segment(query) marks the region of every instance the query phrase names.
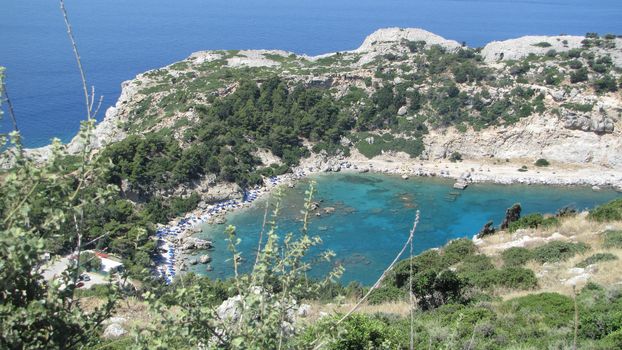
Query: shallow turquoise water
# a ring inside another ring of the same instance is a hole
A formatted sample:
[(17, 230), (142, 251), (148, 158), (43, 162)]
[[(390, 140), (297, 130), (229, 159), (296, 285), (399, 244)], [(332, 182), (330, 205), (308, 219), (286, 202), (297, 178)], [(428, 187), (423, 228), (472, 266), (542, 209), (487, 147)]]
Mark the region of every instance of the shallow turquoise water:
[[(506, 208), (517, 202), (522, 204), (524, 215), (533, 212), (552, 213), (564, 206), (571, 205), (578, 209), (588, 208), (621, 196), (613, 191), (594, 192), (590, 188), (516, 185), (472, 184), (464, 191), (458, 191), (451, 188), (453, 181), (428, 178), (416, 178), (404, 181), (400, 177), (372, 174), (341, 174), (315, 176), (317, 187), (316, 201), (322, 201), (321, 207), (336, 207), (334, 214), (312, 217), (310, 227), (311, 234), (320, 235), (324, 241), (322, 249), (331, 249), (337, 254), (335, 260), (347, 268), (341, 282), (356, 280), (366, 284), (371, 284), (396, 255), (406, 239), (418, 208), (421, 212), (421, 220), (415, 236), (414, 245), (416, 252), (443, 245), (449, 240), (460, 237), (472, 237), (489, 220), (493, 220), (497, 226), (503, 217)], [(242, 267), (243, 272), (249, 270), (254, 259), (266, 201), (275, 199), (267, 198), (259, 201), (251, 208), (228, 215), (228, 223), (237, 227), (237, 234), (241, 241), (239, 248), (245, 258)], [(194, 271), (215, 278), (224, 278), (232, 275), (232, 266), (223, 231), (226, 225), (208, 225), (200, 236), (214, 240), (216, 249), (211, 252), (213, 272), (206, 272), (204, 264), (193, 267)], [(281, 236), (288, 232), (299, 232), (303, 195), (308, 186), (308, 181), (302, 181), (293, 189), (286, 189), (282, 204), (284, 208), (279, 225), (279, 232)], [(311, 274), (317, 276), (324, 275), (330, 266), (318, 265)]]

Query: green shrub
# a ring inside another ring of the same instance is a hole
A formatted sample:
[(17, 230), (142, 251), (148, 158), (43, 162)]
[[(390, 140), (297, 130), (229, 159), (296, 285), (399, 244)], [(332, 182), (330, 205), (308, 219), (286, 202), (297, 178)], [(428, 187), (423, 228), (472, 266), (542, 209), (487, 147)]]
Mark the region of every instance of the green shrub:
[(564, 261), (578, 254), (586, 252), (590, 247), (586, 244), (581, 242), (577, 243), (558, 241), (553, 241), (538, 247), (533, 250), (534, 259), (540, 263)]
[(454, 152), (450, 155), (449, 159), (451, 162), (455, 162), (462, 161), (462, 155), (458, 152)]
[(550, 164), (546, 159), (540, 158), (535, 163), (536, 166), (541, 167), (545, 167), (550, 165)]
[(550, 57), (552, 58), (556, 56), (557, 55), (557, 51), (553, 49), (551, 49), (547, 51), (545, 55), (546, 57)]
[(614, 331), (622, 329), (622, 310), (616, 310), (614, 309), (610, 310), (598, 308), (597, 310), (587, 310), (581, 314), (580, 323), (580, 335), (585, 338), (594, 339), (602, 339)]
[(195, 209), (200, 202), (202, 198), (196, 193), (192, 193), (189, 197), (185, 198), (174, 198), (171, 202), (171, 210), (172, 216), (180, 216), (191, 211)]
[(548, 42), (543, 42), (545, 41), (541, 42), (531, 45), (534, 46), (544, 48), (553, 46)]
[(610, 75), (606, 75), (601, 78), (594, 81), (593, 85), (595, 90), (599, 93), (614, 92), (618, 90), (618, 87), (616, 82), (614, 78), (613, 79)]
[(508, 228), (509, 232), (514, 232), (519, 229), (530, 228), (537, 228), (542, 227), (544, 228), (553, 226), (558, 224), (560, 222), (554, 217), (544, 218), (542, 214), (534, 213), (535, 214), (530, 214), (520, 218), (520, 219), (511, 223)]
[[(428, 250), (412, 258), (413, 269), (415, 270), (415, 274), (430, 270), (439, 271), (448, 267), (449, 266), (445, 261), (444, 257), (440, 255), (439, 250)], [(410, 263), (408, 259), (405, 259), (397, 263), (387, 281), (399, 288), (402, 288), (406, 286), (410, 277)]]
[(588, 80), (588, 73), (587, 68), (583, 67), (575, 71), (570, 74), (570, 79), (571, 83), (576, 83), (583, 82)]
[(348, 283), (348, 284), (344, 289), (344, 295), (349, 298), (353, 298), (358, 299), (360, 298), (365, 294), (366, 290), (365, 288), (360, 282), (356, 281), (352, 281)]
[(483, 255), (472, 255), (463, 260), (457, 268), (458, 275), (470, 285), (481, 289), (485, 289), (497, 287), (502, 287), (514, 289), (529, 289), (537, 286), (537, 279), (531, 270), (520, 267), (505, 267), (501, 269), (496, 269), (492, 263), (490, 257)]
[(590, 211), (588, 218), (600, 222), (619, 220), (622, 220), (622, 198), (619, 198), (597, 207)]
[(503, 251), (501, 254), (503, 260), (506, 267), (515, 267), (524, 265), (525, 263), (533, 258), (533, 253), (529, 249), (521, 247), (513, 247)]
[(562, 107), (576, 111), (585, 112), (589, 112), (593, 110), (593, 108), (594, 104), (592, 103), (583, 104), (577, 103), (566, 103), (562, 104)]
[(470, 285), (484, 289), (489, 288), (496, 285), (497, 280), (494, 274), (495, 268), (490, 258), (485, 255), (481, 254), (479, 255), (472, 255), (463, 260), (461, 264), (457, 268), (458, 275)]
[(608, 230), (603, 233), (604, 239), (603, 245), (607, 248), (622, 248), (622, 230)]
[(405, 299), (407, 292), (404, 290), (391, 285), (386, 285), (372, 292), (368, 298), (368, 302), (373, 305), (380, 304), (386, 302), (391, 302)]
[(343, 330), (339, 337), (335, 337), (331, 343), (327, 344), (327, 349), (342, 350), (377, 349), (386, 347), (393, 348), (396, 346), (396, 338), (395, 329), (390, 327), (385, 323), (371, 316), (354, 313), (339, 326)]
[(574, 313), (574, 304), (572, 298), (555, 293), (540, 293), (514, 299), (508, 301), (506, 305), (516, 314), (527, 315), (538, 315), (538, 318), (548, 327), (558, 327), (571, 326)]
[(537, 286), (538, 281), (533, 271), (532, 270), (520, 267), (505, 267), (497, 271), (497, 285), (507, 288), (524, 290), (525, 289), (531, 289)]
[(569, 58), (579, 58), (581, 55), (582, 50), (580, 49), (572, 49), (566, 52), (566, 53)]
[(575, 59), (576, 60), (569, 61), (568, 64), (570, 68), (575, 69), (579, 69), (583, 67), (583, 65), (580, 61)]
[(478, 250), (472, 240), (465, 238), (461, 238), (454, 240), (450, 241), (442, 250), (444, 259), (447, 263), (451, 265), (463, 260), (467, 257), (474, 254)]
[(76, 291), (76, 295), (81, 298), (88, 297), (95, 297), (99, 298), (104, 299), (111, 293), (111, 286), (106, 284), (98, 284), (94, 285), (87, 289), (80, 289)]
[(389, 61), (394, 62), (392, 61), (396, 61), (401, 58), (400, 57), (392, 53), (388, 53), (382, 56)]
[[(356, 147), (361, 154), (368, 158), (372, 158), (379, 155), (384, 151), (389, 151), (404, 152), (413, 157), (420, 155), (424, 148), (423, 144), (420, 138), (413, 139), (397, 138), (388, 133), (381, 136), (364, 132), (357, 135), (359, 140), (356, 144)], [(367, 139), (371, 137), (373, 138), (373, 142), (369, 143)]]
[(121, 338), (109, 340), (106, 340), (102, 343), (97, 346), (97, 349), (106, 350), (123, 350), (132, 348), (135, 344), (134, 338), (130, 336), (126, 336)]
[(580, 316), (579, 325), (579, 337), (587, 339), (596, 340), (605, 338), (609, 334), (621, 328), (622, 328), (622, 300), (619, 288), (605, 288), (593, 283), (588, 283), (577, 296)]
[(98, 272), (101, 268), (101, 260), (98, 256), (91, 252), (84, 252), (80, 254), (80, 261), (81, 265), (84, 269), (85, 270), (90, 272), (93, 271)]
[(597, 253), (585, 259), (576, 265), (576, 267), (582, 268), (586, 268), (588, 266), (599, 262), (616, 260), (619, 258), (615, 255), (610, 253)]
[(601, 349), (621, 349), (622, 347), (622, 328), (619, 329), (611, 333), (604, 338), (603, 338), (601, 342), (599, 342), (599, 345)]
[(411, 53), (416, 53), (421, 51), (425, 49), (426, 43), (425, 41), (413, 41), (407, 40), (406, 39), (405, 44)]

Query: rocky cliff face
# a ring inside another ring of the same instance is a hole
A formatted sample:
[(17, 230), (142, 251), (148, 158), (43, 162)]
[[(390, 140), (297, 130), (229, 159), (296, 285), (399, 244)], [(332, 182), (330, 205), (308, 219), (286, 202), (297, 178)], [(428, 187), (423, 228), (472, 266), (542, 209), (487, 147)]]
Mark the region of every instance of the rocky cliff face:
[[(492, 158), (509, 159), (524, 158), (534, 160), (540, 158), (566, 163), (596, 164), (609, 167), (618, 168), (622, 167), (622, 138), (619, 132), (600, 135), (596, 133), (570, 129), (566, 128), (563, 122), (557, 119), (537, 115), (525, 119), (511, 127), (498, 127), (477, 131), (469, 131), (462, 133), (455, 130), (434, 131), (425, 137), (426, 151), (431, 159), (445, 158), (454, 152), (458, 152), (466, 158)], [(616, 126), (621, 127), (619, 121)]]
[[(545, 102), (550, 111), (558, 107), (557, 114), (549, 112), (535, 114), (509, 126), (490, 127), (482, 130), (461, 132), (453, 128), (433, 131), (425, 137), (426, 155), (432, 159), (444, 158), (454, 152), (460, 153), (467, 158), (522, 158), (535, 159), (542, 158), (565, 163), (594, 164), (615, 168), (622, 168), (622, 104), (619, 96), (597, 96), (590, 93), (575, 91), (571, 93), (542, 87), (533, 87), (546, 94)], [(580, 105), (594, 104), (593, 110), (588, 112), (577, 111), (559, 106)]]
[[(395, 113), (409, 122), (426, 113), (429, 132), (424, 138), (425, 150), (421, 157), (430, 159), (446, 157), (453, 152), (460, 152), (464, 157), (531, 158), (545, 158), (566, 163), (598, 164), (617, 168), (622, 167), (622, 94), (608, 90), (596, 92), (589, 81), (572, 82), (572, 75), (586, 66), (607, 74), (619, 84), (622, 68), (622, 38), (590, 38), (574, 36), (531, 36), (488, 44), (480, 50), (481, 60), (475, 59), (476, 68), (487, 74), (488, 78), (477, 80), (467, 75), (465, 80), (459, 80), (452, 64), (441, 73), (429, 74), (430, 66), (440, 64), (426, 51), (436, 47), (442, 52), (455, 53), (462, 49), (459, 43), (420, 29), (387, 28), (379, 30), (367, 37), (358, 49), (312, 57), (277, 50), (207, 51), (194, 53), (186, 60), (139, 75), (136, 79), (123, 83), (123, 91), (116, 105), (107, 110), (105, 119), (96, 127), (93, 143), (97, 148), (121, 140), (129, 134), (170, 128), (178, 138), (197, 120), (192, 107), (179, 108), (190, 99), (195, 104), (208, 104), (216, 97), (226, 95), (234, 91), (240, 78), (248, 78), (261, 82), (269, 76), (278, 75), (293, 85), (300, 83), (309, 86), (329, 88), (338, 98), (357, 88), (369, 94), (386, 85), (407, 86), (407, 91), (417, 91), (428, 97), (453, 78), (457, 89), (466, 96), (463, 109), (477, 117), (481, 114), (476, 104), (489, 106), (501, 101), (510, 106), (535, 102), (534, 98), (521, 99), (515, 96), (517, 88), (532, 92), (541, 108), (513, 123), (484, 124), (478, 128), (449, 126), (436, 122), (436, 106), (425, 106), (417, 112), (410, 111), (412, 101), (408, 101)], [(78, 152), (81, 142), (75, 138), (68, 146), (69, 152)], [(48, 151), (44, 149), (29, 151), (33, 155), (44, 159)], [(600, 78), (600, 73), (589, 71), (585, 80), (594, 81)]]

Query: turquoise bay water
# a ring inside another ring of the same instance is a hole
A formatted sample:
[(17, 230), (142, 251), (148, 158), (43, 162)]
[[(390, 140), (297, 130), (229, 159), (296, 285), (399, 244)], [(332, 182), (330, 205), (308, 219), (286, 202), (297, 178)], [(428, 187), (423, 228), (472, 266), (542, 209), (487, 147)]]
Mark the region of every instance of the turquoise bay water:
[[(497, 226), (502, 219), (506, 208), (517, 202), (522, 204), (524, 214), (535, 212), (554, 213), (557, 209), (569, 205), (579, 209), (589, 208), (621, 196), (613, 191), (594, 192), (590, 188), (516, 185), (473, 184), (465, 191), (452, 190), (452, 181), (428, 178), (418, 178), (403, 180), (398, 177), (374, 174), (345, 174), (317, 175), (317, 193), (314, 200), (321, 201), (321, 207), (336, 207), (335, 213), (311, 218), (310, 233), (321, 236), (323, 240), (322, 249), (332, 249), (336, 254), (335, 261), (344, 265), (346, 271), (341, 281), (345, 283), (354, 280), (367, 284), (372, 284), (395, 256), (407, 238), (418, 208), (421, 212), (421, 220), (415, 235), (414, 248), (417, 253), (427, 249), (441, 246), (453, 238), (472, 237), (489, 220), (493, 220)], [(229, 215), (227, 224), (236, 226), (243, 258), (242, 271), (249, 271), (254, 259), (265, 208), (267, 198), (259, 201), (252, 207)], [(232, 276), (233, 270), (223, 231), (226, 225), (207, 225), (200, 236), (214, 240), (216, 249), (211, 252), (213, 271), (207, 272), (204, 265), (193, 266), (191, 270), (217, 279)], [(284, 209), (279, 222), (279, 232), (281, 236), (288, 232), (299, 233), (304, 192), (308, 187), (308, 181), (301, 181), (295, 188), (286, 190), (282, 202)], [(315, 267), (312, 275), (323, 276), (330, 267), (326, 264)]]

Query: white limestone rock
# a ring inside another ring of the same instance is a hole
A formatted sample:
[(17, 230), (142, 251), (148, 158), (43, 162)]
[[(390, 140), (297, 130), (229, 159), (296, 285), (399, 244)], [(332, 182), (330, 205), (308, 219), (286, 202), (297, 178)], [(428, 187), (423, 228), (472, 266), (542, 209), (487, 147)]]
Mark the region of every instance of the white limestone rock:
[(116, 338), (120, 337), (127, 333), (127, 332), (120, 324), (116, 323), (112, 323), (106, 327), (103, 334), (103, 337), (107, 339)]
[[(563, 52), (582, 47), (581, 43), (585, 38), (581, 36), (524, 36), (524, 37), (502, 41), (494, 41), (488, 44), (482, 49), (481, 54), (484, 59), (487, 63), (502, 61), (522, 59), (530, 54), (543, 55), (552, 49), (558, 52)], [(548, 43), (550, 46), (539, 45), (542, 43)]]
[(457, 51), (462, 45), (456, 41), (446, 39), (440, 36), (422, 29), (414, 28), (394, 28), (386, 28), (377, 30), (366, 38), (361, 46), (353, 52), (361, 53), (380, 50), (388, 45), (398, 43), (402, 40), (415, 41), (425, 41), (427, 47), (434, 45), (439, 45), (450, 51)]

